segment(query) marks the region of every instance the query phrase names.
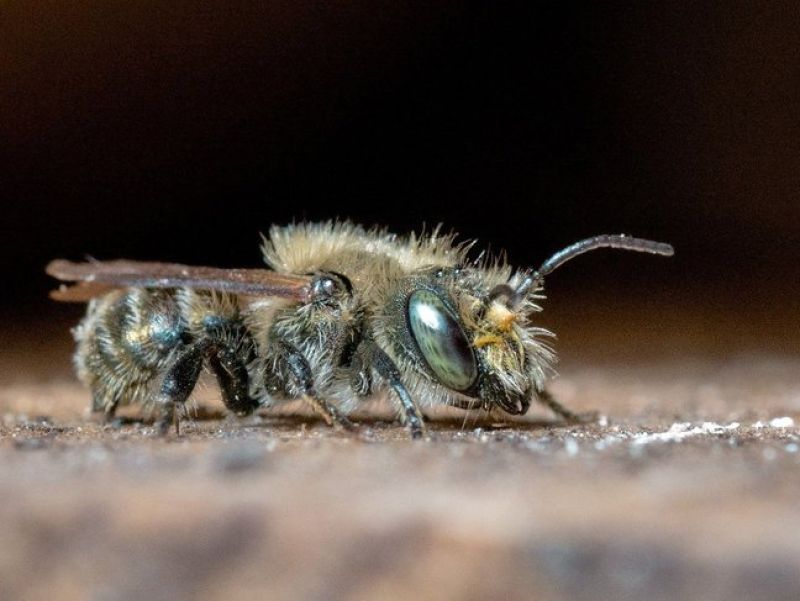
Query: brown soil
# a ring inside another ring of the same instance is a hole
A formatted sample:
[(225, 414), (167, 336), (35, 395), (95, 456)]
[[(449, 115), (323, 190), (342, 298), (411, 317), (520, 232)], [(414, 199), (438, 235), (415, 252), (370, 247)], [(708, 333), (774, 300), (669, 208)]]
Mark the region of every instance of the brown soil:
[(3, 360), (0, 410), (0, 598), (117, 599), (345, 598), (516, 599), (798, 599), (800, 588), (800, 358), (782, 354), (743, 354), (701, 359), (699, 354), (667, 360), (599, 358), (590, 364), (565, 363), (552, 391), (571, 408), (603, 412), (597, 424), (564, 427), (541, 409), (518, 422), (466, 419), (462, 413), (438, 414), (430, 426), (430, 440), (412, 442), (381, 405), (366, 410), (359, 435), (334, 432), (312, 416), (262, 414), (244, 422), (221, 416), (213, 386), (200, 392), (198, 418), (185, 423), (180, 437), (156, 438), (149, 423), (103, 426), (87, 417), (88, 393), (71, 378), (66, 346), (35, 353), (31, 344)]

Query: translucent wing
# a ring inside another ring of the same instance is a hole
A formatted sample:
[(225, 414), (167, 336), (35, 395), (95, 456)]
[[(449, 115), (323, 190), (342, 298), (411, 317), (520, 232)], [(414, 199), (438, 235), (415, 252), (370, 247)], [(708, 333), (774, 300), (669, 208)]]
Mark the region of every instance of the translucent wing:
[(309, 298), (311, 280), (310, 276), (283, 274), (263, 269), (228, 269), (155, 262), (140, 262), (127, 260), (76, 262), (59, 259), (51, 262), (45, 269), (48, 274), (62, 281), (76, 283), (70, 286), (63, 285), (57, 290), (51, 291), (51, 297), (58, 301), (84, 302), (115, 288), (128, 287), (161, 288), (191, 288), (251, 296), (271, 296), (303, 301)]

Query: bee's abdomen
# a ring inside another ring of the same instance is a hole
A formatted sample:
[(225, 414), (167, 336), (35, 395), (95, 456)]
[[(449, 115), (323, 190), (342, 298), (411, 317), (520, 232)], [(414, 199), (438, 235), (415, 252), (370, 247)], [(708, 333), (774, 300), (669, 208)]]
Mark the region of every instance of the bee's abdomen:
[(75, 358), (79, 378), (92, 389), (94, 397), (93, 409), (111, 411), (116, 405), (142, 401), (149, 391), (152, 383), (168, 363), (173, 350), (187, 340), (187, 331), (175, 293), (171, 291), (139, 289), (131, 289), (111, 293), (92, 302), (84, 319), (74, 332), (78, 345)]

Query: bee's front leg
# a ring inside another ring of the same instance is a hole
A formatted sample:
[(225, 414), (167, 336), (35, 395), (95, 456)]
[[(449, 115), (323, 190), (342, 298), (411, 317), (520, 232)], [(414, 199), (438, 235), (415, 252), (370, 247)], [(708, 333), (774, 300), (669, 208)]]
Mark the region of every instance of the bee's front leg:
[(559, 416), (566, 422), (570, 424), (591, 423), (597, 421), (598, 415), (595, 411), (583, 414), (576, 413), (567, 408), (556, 400), (552, 394), (544, 389), (535, 393), (538, 400)]
[(390, 357), (373, 342), (368, 343), (367, 353), (372, 357), (371, 365), (393, 390), (399, 399), (403, 414), (404, 421), (413, 439), (421, 439), (425, 434), (424, 419), (418, 407), (403, 384), (399, 370)]

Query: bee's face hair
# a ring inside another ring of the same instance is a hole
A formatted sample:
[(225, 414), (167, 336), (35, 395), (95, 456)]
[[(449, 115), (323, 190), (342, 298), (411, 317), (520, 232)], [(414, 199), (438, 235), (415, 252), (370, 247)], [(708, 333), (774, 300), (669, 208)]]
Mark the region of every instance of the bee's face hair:
[(386, 314), (378, 319), (377, 337), (394, 349), (394, 353), (410, 381), (410, 387), (416, 397), (459, 407), (499, 408), (510, 414), (525, 414), (536, 392), (543, 390), (544, 382), (552, 373), (556, 355), (545, 341), (552, 333), (529, 323), (529, 316), (541, 310), (537, 303), (545, 276), (576, 256), (600, 248), (617, 248), (669, 256), (674, 252), (670, 245), (624, 236), (604, 235), (582, 240), (556, 253), (535, 270), (514, 270), (503, 262), (460, 267), (424, 269), (400, 281), (389, 294)]
[(497, 407), (510, 414), (526, 413), (536, 389), (541, 389), (554, 361), (554, 354), (542, 339), (552, 335), (547, 330), (534, 327), (528, 322), (528, 314), (539, 311), (534, 290), (529, 287), (524, 297), (512, 298), (528, 274), (522, 273), (513, 275), (510, 267), (500, 265), (487, 268), (470, 267), (424, 270), (400, 282), (389, 295), (386, 313), (376, 319), (376, 337), (391, 346), (415, 397), (455, 406), (487, 409)]

